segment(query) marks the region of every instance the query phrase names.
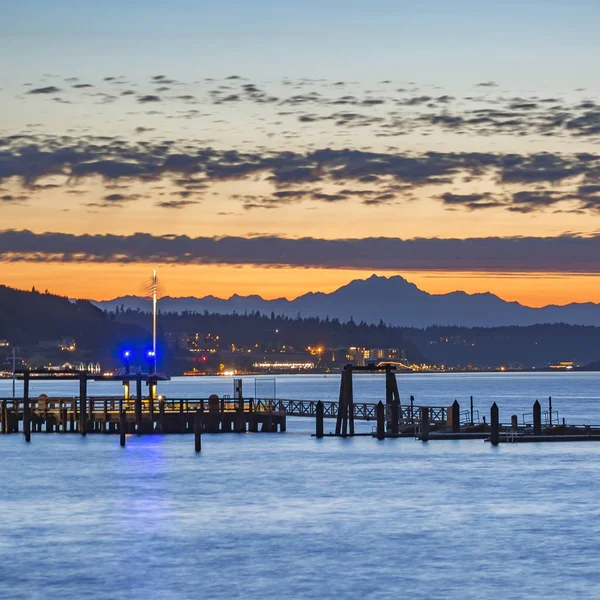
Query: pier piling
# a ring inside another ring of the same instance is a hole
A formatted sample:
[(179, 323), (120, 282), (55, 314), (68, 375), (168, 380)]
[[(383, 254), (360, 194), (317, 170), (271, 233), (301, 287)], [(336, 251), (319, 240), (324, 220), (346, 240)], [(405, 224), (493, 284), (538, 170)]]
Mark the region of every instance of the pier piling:
[(324, 426), (324, 409), (323, 404), (321, 400), (318, 400), (316, 407), (316, 438), (323, 438)]
[(541, 424), (541, 406), (538, 400), (536, 400), (533, 406), (533, 423), (534, 435), (541, 435), (542, 431)]
[(456, 398), (451, 408), (452, 422), (452, 433), (460, 433), (460, 406)]
[(376, 417), (377, 423), (376, 432), (376, 436), (379, 441), (385, 438), (385, 406), (381, 400), (376, 407)]
[(127, 430), (126, 414), (123, 408), (123, 402), (121, 400), (119, 410), (119, 423), (120, 445), (121, 447), (125, 447), (126, 443), (126, 428)]
[(490, 440), (493, 446), (497, 446), (499, 443), (499, 410), (497, 404), (494, 402), (491, 408), (490, 415), (490, 419), (491, 433)]
[(86, 436), (86, 412), (87, 382), (87, 378), (84, 374), (80, 376), (80, 396), (79, 419), (79, 430), (82, 436)]
[(194, 415), (194, 430), (195, 448), (195, 452), (197, 453), (201, 452), (201, 436), (203, 425), (203, 415), (201, 411), (197, 410)]
[(420, 439), (424, 442), (428, 442), (429, 440), (430, 421), (429, 414), (429, 407), (421, 407), (420, 410), (421, 430), (421, 434)]
[(26, 443), (31, 441), (31, 409), (30, 402), (27, 398), (23, 402), (23, 431), (25, 438)]

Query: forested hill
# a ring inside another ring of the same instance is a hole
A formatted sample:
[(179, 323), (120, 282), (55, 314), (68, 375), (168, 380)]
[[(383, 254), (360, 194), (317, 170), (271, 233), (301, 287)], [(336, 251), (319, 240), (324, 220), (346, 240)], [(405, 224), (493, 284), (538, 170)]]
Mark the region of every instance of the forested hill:
[(64, 338), (73, 338), (79, 347), (91, 350), (109, 350), (130, 339), (141, 339), (147, 335), (142, 329), (136, 326), (115, 323), (111, 317), (86, 300), (71, 301), (67, 298), (35, 291), (26, 292), (0, 285), (0, 338), (21, 347), (30, 347), (45, 341), (60, 340)]

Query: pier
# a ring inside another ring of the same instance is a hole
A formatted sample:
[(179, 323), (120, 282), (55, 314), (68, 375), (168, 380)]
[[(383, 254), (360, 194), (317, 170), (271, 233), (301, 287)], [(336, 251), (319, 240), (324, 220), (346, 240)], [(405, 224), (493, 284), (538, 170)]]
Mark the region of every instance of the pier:
[[(408, 403), (401, 403), (395, 373), (391, 366), (358, 368), (348, 364), (341, 374), (339, 401), (305, 400), (243, 397), (242, 379), (235, 380), (235, 397), (214, 395), (198, 399), (168, 398), (157, 394), (157, 384), (170, 378), (160, 374), (93, 375), (83, 371), (22, 371), (16, 375), (23, 383), (23, 398), (0, 399), (0, 434), (22, 433), (28, 443), (33, 434), (43, 433), (74, 434), (114, 434), (120, 436), (121, 445), (125, 445), (127, 435), (178, 434), (194, 434), (197, 452), (201, 447), (201, 435), (207, 433), (281, 433), (287, 430), (287, 417), (315, 419), (315, 437), (351, 437), (355, 435), (369, 435), (379, 440), (407, 437), (415, 438), (425, 442), (445, 440), (474, 439), (485, 440), (492, 444), (561, 441), (600, 441), (600, 427), (566, 425), (552, 409), (552, 400), (548, 398), (548, 410), (543, 411), (540, 402), (536, 400), (530, 413), (521, 416), (513, 415), (510, 423), (500, 424), (498, 406), (494, 403), (491, 408), (489, 418), (480, 420), (478, 411), (473, 410), (473, 398), (465, 411), (456, 400), (449, 406), (417, 406), (412, 395)], [(385, 373), (385, 402), (371, 403), (353, 402), (353, 371), (378, 371)], [(44, 395), (37, 398), (31, 398), (29, 392), (31, 381), (74, 381), (79, 386), (79, 395), (72, 397), (50, 398)], [(88, 394), (89, 381), (111, 381), (123, 385), (123, 396), (95, 397)], [(356, 434), (354, 421), (374, 421), (372, 431)], [(335, 430), (325, 434), (324, 419), (335, 419)]]

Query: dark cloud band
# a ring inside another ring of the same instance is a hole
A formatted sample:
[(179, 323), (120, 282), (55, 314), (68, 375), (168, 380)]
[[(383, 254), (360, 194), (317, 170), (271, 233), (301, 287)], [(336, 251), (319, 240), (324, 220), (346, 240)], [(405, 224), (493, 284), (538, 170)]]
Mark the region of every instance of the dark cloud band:
[(419, 238), (406, 240), (393, 238), (338, 239), (332, 240), (313, 238), (292, 239), (275, 236), (237, 237), (196, 237), (169, 235), (158, 236), (142, 233), (127, 236), (111, 235), (77, 235), (62, 233), (48, 233), (36, 234), (29, 231), (0, 230), (0, 260), (6, 262), (113, 263), (165, 263), (183, 265), (197, 265), (212, 264), (293, 267), (394, 270), (478, 271), (495, 272), (597, 273), (600, 250), (600, 235), (589, 237), (570, 235), (543, 238), (533, 237), (449, 239)]

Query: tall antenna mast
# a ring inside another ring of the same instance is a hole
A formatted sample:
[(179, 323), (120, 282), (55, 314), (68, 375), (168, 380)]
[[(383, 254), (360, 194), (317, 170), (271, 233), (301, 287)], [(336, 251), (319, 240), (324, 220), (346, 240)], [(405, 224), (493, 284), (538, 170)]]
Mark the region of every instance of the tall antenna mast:
[(154, 373), (157, 374), (157, 273), (155, 268), (153, 274), (152, 288), (153, 296), (153, 353)]

